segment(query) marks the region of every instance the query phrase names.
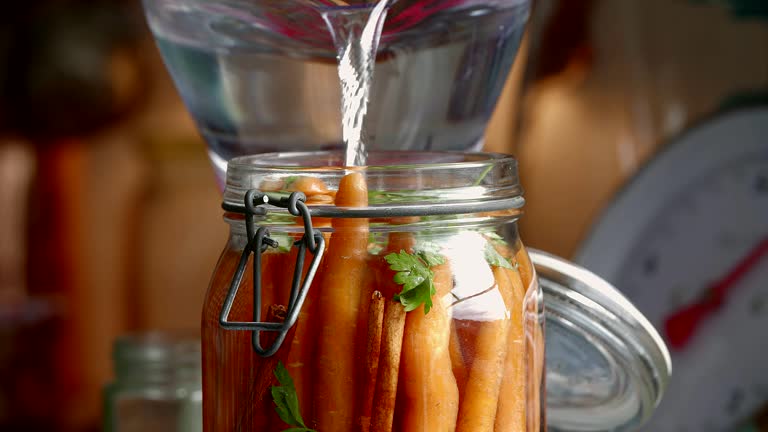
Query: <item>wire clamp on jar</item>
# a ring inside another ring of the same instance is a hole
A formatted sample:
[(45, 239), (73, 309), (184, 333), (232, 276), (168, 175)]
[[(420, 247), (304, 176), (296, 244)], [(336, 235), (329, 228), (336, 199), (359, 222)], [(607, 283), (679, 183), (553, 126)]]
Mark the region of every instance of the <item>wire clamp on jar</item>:
[[(245, 214), (247, 241), (225, 298), (218, 321), (222, 327), (228, 330), (252, 331), (252, 347), (257, 354), (263, 357), (273, 356), (282, 344), (288, 332), (296, 322), (312, 281), (319, 266), (320, 260), (325, 249), (325, 241), (321, 232), (313, 228), (310, 212), (305, 202), (307, 197), (301, 192), (294, 192), (288, 195), (265, 193), (251, 188), (245, 195), (243, 207), (224, 204), (223, 208), (227, 211)], [(288, 304), (286, 308), (286, 319), (282, 322), (261, 322), (262, 298), (262, 255), (269, 247), (278, 248), (278, 242), (270, 237), (268, 228), (256, 226), (254, 217), (267, 215), (267, 209), (260, 206), (267, 204), (287, 209), (289, 213), (302, 218), (304, 229), (303, 237), (292, 244), (298, 249)], [(251, 252), (254, 256), (253, 273), (253, 322), (228, 321), (229, 315), (244, 275)], [(277, 336), (270, 347), (262, 347), (260, 337), (261, 331), (276, 332)], [(306, 275), (302, 275), (307, 250), (313, 255), (311, 263)]]

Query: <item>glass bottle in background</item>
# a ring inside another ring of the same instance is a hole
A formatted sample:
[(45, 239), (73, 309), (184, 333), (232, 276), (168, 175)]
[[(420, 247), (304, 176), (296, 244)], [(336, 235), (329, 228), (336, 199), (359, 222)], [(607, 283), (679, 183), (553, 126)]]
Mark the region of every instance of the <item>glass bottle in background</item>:
[(527, 199), (527, 217), (522, 220), (521, 229), (530, 245), (565, 256), (572, 255), (602, 209), (614, 195), (665, 143), (718, 112), (768, 101), (768, 4), (760, 1), (659, 0), (618, 2), (603, 0), (543, 0), (538, 2), (531, 18), (529, 56), (515, 135)]
[(190, 432), (202, 431), (202, 384), (200, 340), (197, 334), (150, 333), (120, 337), (115, 343), (113, 355), (116, 379), (104, 389), (104, 432), (130, 432), (167, 431)]

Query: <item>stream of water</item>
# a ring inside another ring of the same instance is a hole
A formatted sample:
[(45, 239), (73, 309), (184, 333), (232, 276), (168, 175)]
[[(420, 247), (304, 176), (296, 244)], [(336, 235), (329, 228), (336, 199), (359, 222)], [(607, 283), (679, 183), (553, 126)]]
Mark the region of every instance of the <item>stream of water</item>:
[(355, 7), (323, 13), (323, 17), (333, 38), (338, 54), (338, 72), (341, 90), (341, 105), (342, 135), (345, 152), (345, 166), (366, 166), (368, 137), (365, 126), (376, 61), (376, 55), (383, 26), (391, 0), (381, 0), (372, 8), (363, 8)]

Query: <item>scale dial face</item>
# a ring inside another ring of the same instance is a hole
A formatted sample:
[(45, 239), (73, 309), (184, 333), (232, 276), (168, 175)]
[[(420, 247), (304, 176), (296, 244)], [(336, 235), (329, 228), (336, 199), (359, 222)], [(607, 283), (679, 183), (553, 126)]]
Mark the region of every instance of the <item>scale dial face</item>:
[(668, 319), (687, 307), (711, 299), (711, 287), (718, 282), (725, 286), (722, 304), (704, 311), (687, 341), (671, 347), (673, 371), (667, 391), (654, 416), (644, 430), (702, 432), (735, 430), (768, 403), (768, 254), (764, 245), (768, 242), (768, 110), (750, 110), (724, 115), (691, 131), (660, 154), (628, 185), (604, 214), (579, 253), (578, 261), (616, 285), (654, 325), (669, 343)]

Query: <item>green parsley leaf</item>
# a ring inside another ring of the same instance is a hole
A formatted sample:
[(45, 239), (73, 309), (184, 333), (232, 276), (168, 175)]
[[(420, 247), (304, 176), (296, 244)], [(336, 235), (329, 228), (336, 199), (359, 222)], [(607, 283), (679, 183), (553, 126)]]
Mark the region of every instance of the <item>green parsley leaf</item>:
[(491, 243), (486, 243), (485, 252), (485, 258), (488, 263), (492, 266), (502, 267), (509, 269), (515, 269), (509, 261), (499, 253)]
[(281, 386), (271, 386), (271, 392), (273, 400), (276, 406), (276, 410), (282, 421), (291, 426), (296, 426), (286, 431), (294, 432), (317, 432), (307, 428), (300, 413), (299, 404), (294, 383), (290, 375), (281, 362), (278, 363), (274, 373)]
[[(439, 260), (442, 260), (441, 250), (441, 246), (434, 242), (428, 241), (420, 240), (414, 249), (417, 253), (422, 254), (427, 254), (423, 256), (427, 256), (432, 257), (437, 256)], [(445, 261), (438, 263), (441, 264)]]
[(293, 237), (287, 234), (281, 233), (270, 233), (270, 238), (278, 242), (277, 251), (283, 253), (290, 252), (294, 242), (295, 241)]
[[(439, 198), (432, 195), (424, 195), (422, 191), (416, 190), (410, 191), (406, 190), (395, 192), (377, 191), (371, 190), (369, 193), (369, 205), (399, 202), (416, 202), (433, 201)], [(395, 168), (394, 166), (390, 166), (387, 168)]]
[(440, 255), (436, 253), (427, 251), (423, 250), (416, 253), (429, 267), (440, 265), (445, 263), (444, 258)]
[(481, 184), (485, 178), (490, 172), (494, 166), (494, 164), (489, 164), (479, 176), (477, 180), (475, 181), (474, 186), (477, 186)]
[(288, 176), (283, 178), (283, 188), (286, 189), (290, 187), (299, 177), (300, 176)]
[(424, 304), (424, 310), (425, 314), (429, 312), (433, 304), (431, 298), (435, 293), (434, 285), (428, 282), (423, 283), (418, 285), (413, 289), (406, 291), (405, 289), (399, 294), (394, 296), (395, 301), (398, 301), (403, 305), (406, 312), (410, 312), (418, 308), (422, 304)]
[(417, 251), (413, 255), (402, 250), (398, 253), (390, 253), (384, 257), (391, 269), (397, 272), (393, 279), (396, 284), (403, 285), (401, 292), (395, 295), (394, 300), (400, 302), (408, 313), (423, 304), (425, 315), (432, 308), (432, 297), (436, 292), (434, 285), (434, 274), (429, 267), (445, 263), (445, 259), (437, 253), (425, 251)]
[(368, 242), (368, 252), (374, 255), (378, 255), (384, 248), (385, 244), (383, 236), (374, 232), (370, 232)]
[(492, 232), (488, 232), (484, 233), (484, 236), (489, 240), (494, 243), (507, 246), (506, 245), (507, 243), (503, 237), (497, 233), (490, 231)]

